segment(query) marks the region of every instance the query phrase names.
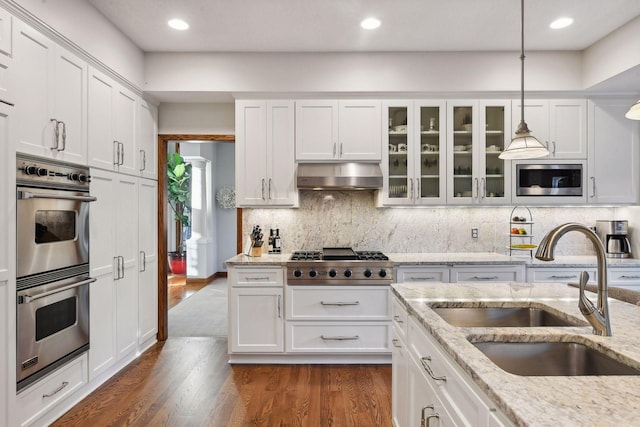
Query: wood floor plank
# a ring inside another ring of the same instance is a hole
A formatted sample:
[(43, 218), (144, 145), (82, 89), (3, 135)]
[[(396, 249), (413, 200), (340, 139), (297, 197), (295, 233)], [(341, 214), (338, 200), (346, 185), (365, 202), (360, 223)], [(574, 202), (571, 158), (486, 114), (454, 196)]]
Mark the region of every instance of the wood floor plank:
[(53, 426), (154, 426), (271, 427), (275, 426), (314, 427), (391, 426), (391, 367), (386, 365), (231, 365), (227, 363), (227, 340), (219, 338), (205, 337), (201, 338), (171, 338), (163, 343), (158, 343), (53, 424)]

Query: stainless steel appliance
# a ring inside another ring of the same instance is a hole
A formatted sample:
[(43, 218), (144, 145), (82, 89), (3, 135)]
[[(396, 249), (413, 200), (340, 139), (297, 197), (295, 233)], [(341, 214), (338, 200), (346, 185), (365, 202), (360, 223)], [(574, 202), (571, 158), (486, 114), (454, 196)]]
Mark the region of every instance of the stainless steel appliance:
[(89, 195), (90, 176), (88, 168), (53, 160), (18, 154), (16, 179), (17, 215), (17, 281), (17, 390), (21, 389), (89, 348), (89, 284), (96, 280), (89, 277), (89, 203), (97, 199)]
[(390, 285), (393, 281), (393, 265), (389, 258), (381, 252), (375, 251), (355, 251), (350, 248), (325, 248), (321, 251), (295, 251), (287, 264), (287, 284), (292, 285)]
[(559, 164), (526, 164), (516, 164), (516, 188), (517, 196), (583, 196), (583, 166), (581, 163)]
[(631, 247), (627, 236), (628, 234), (628, 221), (624, 220), (598, 220), (596, 223), (596, 232), (603, 244), (606, 252), (606, 256), (610, 258), (628, 258), (631, 254)]

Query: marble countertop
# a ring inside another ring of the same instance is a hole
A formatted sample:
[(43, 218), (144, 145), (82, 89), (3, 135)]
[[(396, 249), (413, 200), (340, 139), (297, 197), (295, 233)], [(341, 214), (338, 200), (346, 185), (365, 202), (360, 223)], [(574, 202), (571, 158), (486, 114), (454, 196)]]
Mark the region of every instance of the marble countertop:
[[(496, 265), (524, 265), (532, 267), (563, 268), (582, 268), (596, 265), (596, 256), (559, 256), (553, 261), (549, 262), (523, 257), (513, 257), (503, 254), (482, 252), (484, 253), (390, 253), (386, 254), (396, 266), (407, 265)], [(259, 257), (252, 257), (242, 254), (236, 255), (225, 262), (229, 265), (280, 265), (285, 266), (292, 253), (270, 254), (266, 253)], [(608, 268), (621, 268), (625, 267), (634, 268), (640, 267), (640, 259), (627, 258), (629, 259), (607, 259)]]
[[(444, 349), (515, 424), (521, 426), (596, 425), (637, 425), (640, 412), (640, 376), (585, 376), (581, 377), (541, 376), (517, 376), (500, 369), (469, 342), (493, 340), (504, 341), (569, 341), (581, 343), (603, 350), (611, 357), (625, 361), (640, 370), (640, 307), (609, 298), (613, 337), (594, 336), (590, 326), (543, 328), (458, 328), (446, 323), (428, 305), (435, 302), (472, 302), (476, 305), (497, 301), (499, 305), (511, 306), (524, 301), (538, 306), (545, 305), (567, 317), (585, 321), (578, 308), (578, 290), (562, 284), (541, 283), (486, 284), (412, 283), (391, 285), (393, 292), (415, 317), (434, 337)], [(594, 303), (597, 295), (588, 293)]]

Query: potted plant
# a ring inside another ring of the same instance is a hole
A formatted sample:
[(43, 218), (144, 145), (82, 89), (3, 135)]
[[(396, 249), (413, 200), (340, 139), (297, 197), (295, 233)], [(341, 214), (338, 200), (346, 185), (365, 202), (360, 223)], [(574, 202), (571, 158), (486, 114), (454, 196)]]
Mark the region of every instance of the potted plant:
[(184, 158), (178, 153), (173, 153), (169, 158), (167, 166), (168, 188), (168, 201), (175, 215), (176, 227), (176, 250), (168, 253), (169, 263), (172, 274), (186, 274), (186, 255), (185, 240), (190, 237), (191, 191), (191, 164), (185, 163)]

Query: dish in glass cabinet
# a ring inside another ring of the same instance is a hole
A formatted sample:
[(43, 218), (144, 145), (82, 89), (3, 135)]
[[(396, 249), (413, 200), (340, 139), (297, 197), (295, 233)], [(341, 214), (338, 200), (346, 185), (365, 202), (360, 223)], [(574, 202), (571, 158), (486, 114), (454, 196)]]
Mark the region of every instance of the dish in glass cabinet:
[(458, 145), (454, 146), (454, 151), (460, 152), (465, 151), (466, 151), (467, 147), (463, 145)]

